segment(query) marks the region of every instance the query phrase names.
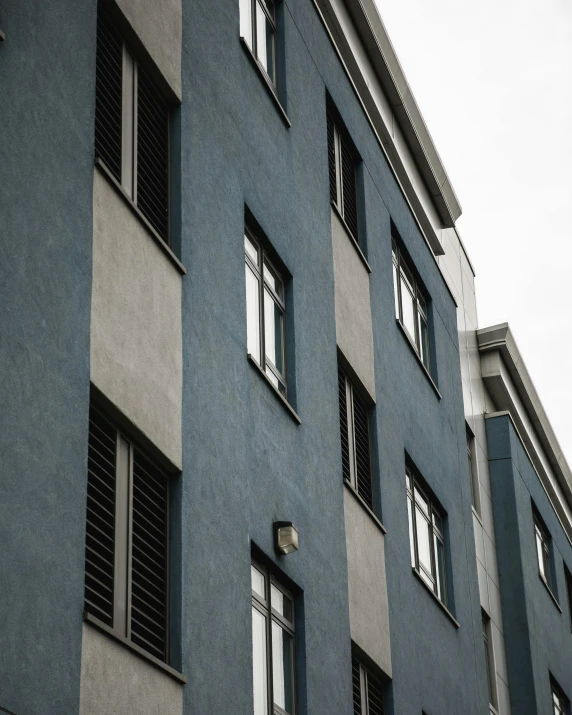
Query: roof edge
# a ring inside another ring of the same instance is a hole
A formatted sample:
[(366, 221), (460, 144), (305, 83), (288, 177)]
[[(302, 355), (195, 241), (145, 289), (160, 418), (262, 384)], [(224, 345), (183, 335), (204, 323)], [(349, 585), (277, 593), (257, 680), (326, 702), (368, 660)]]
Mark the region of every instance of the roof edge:
[(495, 350), (499, 351), (514, 382), (516, 389), (545, 452), (550, 464), (562, 486), (566, 489), (568, 494), (572, 494), (572, 472), (564, 455), (517, 345), (508, 322), (477, 330), (477, 339), (480, 354)]

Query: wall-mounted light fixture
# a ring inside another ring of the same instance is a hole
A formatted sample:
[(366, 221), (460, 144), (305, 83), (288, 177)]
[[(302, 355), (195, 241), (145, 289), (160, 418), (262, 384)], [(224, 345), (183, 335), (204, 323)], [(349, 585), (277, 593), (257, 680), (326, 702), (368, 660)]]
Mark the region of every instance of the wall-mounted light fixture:
[(279, 521), (273, 523), (276, 550), (283, 555), (287, 555), (298, 550), (299, 541), (298, 538), (298, 531), (291, 521)]

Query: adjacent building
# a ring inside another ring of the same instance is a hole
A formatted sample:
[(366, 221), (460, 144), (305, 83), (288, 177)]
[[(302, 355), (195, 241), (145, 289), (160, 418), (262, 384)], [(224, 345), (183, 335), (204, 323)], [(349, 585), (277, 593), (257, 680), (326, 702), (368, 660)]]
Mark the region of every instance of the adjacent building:
[(507, 324), (478, 329), (473, 268), (454, 224), (462, 210), (372, 0), (29, 0), (5, 0), (0, 6), (0, 415), (0, 711), (15, 715), (382, 715), (555, 715), (569, 712), (572, 693), (572, 476)]

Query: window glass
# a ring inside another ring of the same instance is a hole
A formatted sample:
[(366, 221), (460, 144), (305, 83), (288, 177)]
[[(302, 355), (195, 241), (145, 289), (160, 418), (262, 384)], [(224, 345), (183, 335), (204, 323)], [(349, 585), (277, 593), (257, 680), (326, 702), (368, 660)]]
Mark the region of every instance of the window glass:
[(428, 517), (429, 514), (429, 508), (428, 503), (426, 499), (416, 487), (414, 488), (415, 500), (417, 504)]
[(408, 514), (409, 524), (409, 532), (410, 542), (411, 556), (412, 568), (416, 566), (415, 552), (414, 539), (413, 522), (412, 515), (412, 502), (410, 498), (408, 498), (407, 501)]
[(402, 318), (403, 324), (413, 342), (415, 343), (416, 337), (415, 325), (416, 321), (416, 313), (415, 300), (402, 275), (401, 286), (402, 314)]
[(273, 674), (273, 693), (274, 703), (280, 707), (288, 713), (293, 713), (293, 702), (292, 655), (293, 639), (286, 631), (275, 622), (272, 622), (272, 652)]
[(240, 28), (240, 34), (246, 41), (250, 48), (252, 48), (252, 0), (239, 0)]
[(259, 253), (258, 248), (254, 242), (245, 234), (245, 250), (246, 254), (250, 257), (254, 264), (257, 266), (259, 265)]
[(546, 574), (544, 558), (542, 539), (537, 529), (536, 534), (536, 540), (537, 550), (538, 564), (541, 575), (546, 579)]
[(292, 603), (289, 597), (276, 587), (277, 586), (271, 585), (271, 602), (272, 608), (287, 620), (292, 622)]
[(254, 704), (254, 715), (267, 715), (268, 711), (268, 681), (266, 635), (267, 628), (266, 624), (267, 618), (255, 608), (253, 606), (252, 611), (253, 664), (253, 682)]
[(422, 361), (424, 365), (428, 368), (429, 364), (429, 355), (428, 332), (428, 326), (426, 321), (420, 314), (418, 317), (419, 342), (420, 340), (419, 348), (420, 356)]
[(416, 520), (417, 542), (417, 547), (419, 563), (426, 571), (428, 574), (432, 574), (431, 552), (430, 527), (428, 522), (420, 510), (416, 507)]
[(259, 2), (256, 2), (256, 23), (257, 45), (257, 55), (259, 60), (272, 82), (275, 82), (274, 51), (274, 30), (263, 8)]
[(398, 286), (397, 267), (394, 261), (393, 266), (393, 276), (394, 290), (394, 294), (395, 314), (397, 319), (400, 319), (399, 300)]
[(264, 266), (264, 276), (266, 281), (279, 298), (283, 299), (283, 285), (282, 281), (277, 273), (273, 269), (265, 259)]
[(264, 600), (266, 599), (265, 582), (264, 576), (258, 569), (251, 565), (251, 572), (252, 590), (259, 596)]
[(271, 361), (281, 375), (284, 375), (284, 367), (283, 354), (284, 350), (283, 341), (283, 314), (281, 309), (276, 303), (268, 291), (265, 288), (264, 297), (265, 337), (265, 347), (267, 359)]
[(445, 579), (444, 556), (444, 549), (442, 541), (434, 534), (435, 555), (436, 571), (437, 596), (445, 603)]
[(247, 350), (260, 364), (261, 360), (260, 337), (260, 306), (259, 302), (260, 298), (259, 282), (258, 278), (247, 264), (246, 267), (246, 297), (247, 319)]

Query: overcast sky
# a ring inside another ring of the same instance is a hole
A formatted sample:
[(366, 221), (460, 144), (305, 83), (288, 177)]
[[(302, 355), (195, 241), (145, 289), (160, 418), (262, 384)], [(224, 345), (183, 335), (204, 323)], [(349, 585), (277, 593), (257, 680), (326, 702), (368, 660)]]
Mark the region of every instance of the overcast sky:
[(479, 328), (508, 321), (568, 462), (572, 466), (572, 208), (572, 2), (561, 0), (376, 0), (380, 13), (464, 212), (456, 224), (475, 269)]

